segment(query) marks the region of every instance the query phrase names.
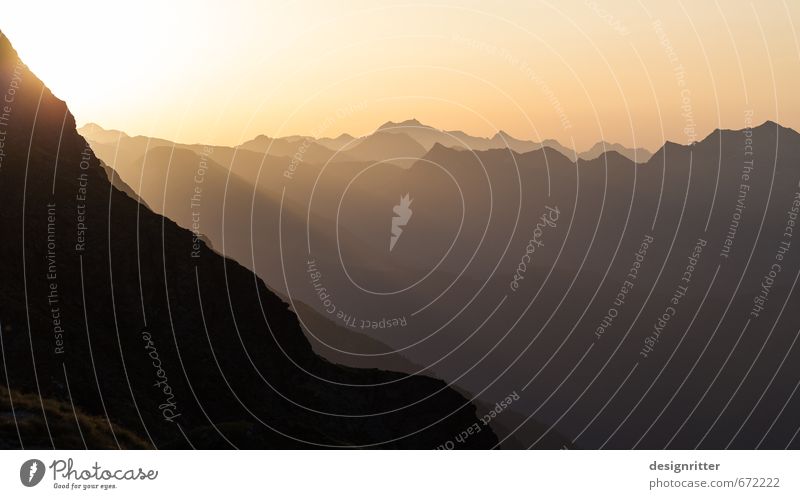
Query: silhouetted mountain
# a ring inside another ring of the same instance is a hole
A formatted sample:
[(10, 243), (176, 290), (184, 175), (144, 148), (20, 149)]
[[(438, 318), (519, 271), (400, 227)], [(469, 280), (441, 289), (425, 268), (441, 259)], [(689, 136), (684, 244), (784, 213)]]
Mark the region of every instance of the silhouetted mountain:
[[(89, 124), (82, 127), (77, 131), (90, 143), (94, 152), (106, 164), (116, 171), (124, 178), (127, 171), (131, 170), (135, 167), (134, 162), (142, 158), (151, 149), (159, 147), (171, 148), (173, 143), (164, 139), (141, 136), (132, 137), (118, 130), (106, 130), (95, 124)], [(138, 186), (138, 176), (127, 180), (131, 185)]]
[[(554, 150), (558, 152), (572, 161), (576, 160), (575, 159), (575, 153), (573, 150), (562, 145), (557, 141), (553, 139), (547, 139), (541, 142), (541, 148), (549, 148)], [(523, 151), (515, 151), (518, 152), (525, 152)]]
[(347, 155), (359, 161), (377, 162), (382, 161), (389, 161), (395, 164), (403, 166), (410, 164), (425, 154), (427, 150), (407, 134), (403, 133), (392, 133), (385, 131), (380, 131), (359, 139), (345, 151)]
[(617, 143), (610, 143), (602, 141), (597, 143), (591, 148), (577, 155), (581, 160), (590, 160), (598, 157), (605, 152), (609, 152), (614, 151), (622, 155), (628, 159), (637, 163), (646, 163), (652, 157), (652, 153), (643, 148), (629, 148)]
[(146, 206), (148, 206), (129, 185), (125, 183), (113, 168), (109, 167), (104, 161), (100, 161), (100, 165), (105, 172), (110, 183), (117, 189)]
[[(114, 442), (122, 444), (113, 427), (121, 425), (157, 447), (288, 447), (327, 446), (435, 447), (477, 422), (474, 406), (439, 380), (375, 370), (359, 370), (331, 364), (315, 354), (304, 337), (294, 313), (251, 272), (211, 251), (189, 231), (158, 215), (111, 186), (97, 158), (79, 134), (69, 110), (20, 61), (5, 37), (0, 35), (0, 88), (14, 88), (12, 111), (4, 117), (4, 156), (0, 172), (3, 234), (19, 242), (0, 246), (3, 383), (13, 390), (60, 401), (72, 400), (83, 411), (106, 419)], [(489, 447), (497, 441), (489, 427), (464, 442), (464, 447)], [(41, 401), (44, 423), (52, 432), (57, 427)]]
[(367, 335), (341, 326), (325, 317), (306, 304), (298, 300), (294, 300), (294, 307), (314, 351), (324, 358), (338, 364), (354, 367), (364, 367), (377, 368), (410, 374), (426, 373), (426, 369), (422, 366), (415, 365), (386, 345)]
[(420, 144), (425, 150), (429, 150), (437, 143), (453, 148), (464, 149), (483, 149), (487, 148), (487, 140), (482, 138), (472, 137), (463, 132), (457, 131), (444, 131), (421, 123), (415, 119), (411, 119), (396, 123), (390, 121), (380, 126), (376, 131), (377, 132), (407, 135)]
[(427, 129), (436, 130), (431, 127), (423, 124), (413, 117), (412, 119), (410, 119), (395, 123), (396, 122), (389, 121), (380, 126), (376, 131), (403, 131), (404, 134), (408, 132), (401, 130), (405, 128), (410, 129)]
[(107, 130), (94, 123), (87, 123), (78, 130), (81, 135), (93, 142), (104, 144), (110, 144), (117, 143), (120, 139), (127, 138), (131, 138), (125, 133), (118, 130)]
[(401, 134), (407, 135), (423, 146), (426, 150), (430, 150), (437, 143), (451, 149), (483, 151), (493, 149), (510, 149), (518, 153), (523, 153), (547, 147), (551, 147), (568, 157), (573, 159), (574, 153), (569, 149), (564, 147), (555, 140), (549, 139), (539, 143), (527, 140), (516, 139), (504, 131), (500, 131), (490, 138), (472, 136), (460, 131), (452, 131), (440, 130), (421, 123), (416, 118), (396, 123), (390, 121), (379, 127), (375, 132)]
[[(440, 130), (413, 119), (397, 122), (390, 121), (383, 124), (373, 134), (358, 138), (348, 134), (342, 134), (335, 138), (316, 138), (298, 135), (276, 138), (261, 135), (240, 145), (239, 149), (277, 157), (295, 158), (299, 162), (314, 164), (350, 162), (357, 161), (375, 162), (405, 155), (416, 159), (422, 156), (418, 147), (403, 136), (409, 137), (426, 151), (439, 144), (451, 149), (482, 151), (493, 149), (510, 149), (517, 153), (525, 153), (547, 147), (557, 151), (571, 160), (575, 159), (576, 153), (552, 138), (539, 142), (518, 139), (501, 130), (490, 138), (472, 136), (458, 130)], [(93, 122), (79, 129), (80, 133), (92, 143), (93, 147), (102, 153), (100, 157), (110, 157), (112, 149), (118, 155), (115, 145), (127, 143), (121, 150), (131, 149), (130, 140), (138, 142), (139, 156), (150, 148), (169, 145), (199, 151), (200, 145), (175, 144), (158, 139), (149, 139), (141, 136), (133, 138), (122, 132), (114, 130), (106, 130)], [(602, 141), (576, 156), (585, 161), (597, 158), (604, 152), (614, 151), (637, 163), (646, 163), (653, 154), (643, 148), (629, 148), (620, 144)], [(400, 136), (397, 141), (388, 140), (387, 133)], [(402, 167), (410, 165), (411, 160), (400, 161)], [(119, 162), (125, 163), (131, 161), (123, 155)], [(355, 148), (355, 154), (345, 152)], [(219, 148), (225, 150), (232, 148)]]
[(349, 134), (344, 133), (335, 138), (319, 138), (314, 140), (321, 145), (335, 151), (340, 151), (347, 148), (353, 144), (356, 138)]
[[(254, 271), (283, 296), (288, 296), (283, 275), (288, 272), (291, 283), (308, 276), (304, 265), (288, 266), (285, 260), (306, 254), (307, 242), (301, 236), (308, 221), (315, 236), (315, 247), (324, 249), (319, 257), (320, 263), (336, 262), (336, 234), (329, 231), (333, 221), (329, 213), (314, 211), (307, 221), (308, 193), (321, 171), (321, 165), (300, 162), (290, 189), (282, 190), (289, 159), (241, 149), (206, 146), (187, 146), (154, 139), (150, 141), (137, 138), (121, 138), (115, 145), (90, 143), (97, 148), (99, 157), (115, 162), (114, 168), (120, 181), (135, 186), (143, 201), (184, 228), (207, 237), (220, 252)], [(364, 163), (341, 163), (327, 170), (339, 179), (341, 173), (364, 168)], [(348, 236), (341, 244), (350, 254), (351, 247), (364, 248), (369, 246)], [(334, 201), (329, 192), (329, 176), (323, 176), (326, 188), (317, 195), (321, 202)], [(286, 236), (277, 243), (276, 238), (282, 223)], [(312, 295), (300, 294), (300, 300), (308, 300)]]
[(542, 148), (540, 144), (529, 141), (520, 140), (513, 137), (504, 131), (500, 130), (489, 140), (490, 148), (495, 149), (510, 149), (515, 152), (524, 153)]
[[(483, 165), (490, 165), (492, 189), (506, 196), (471, 195), (472, 205), (488, 207), (468, 214), (479, 226), (489, 220), (488, 206), (501, 223), (484, 240), (500, 242), (482, 269), (488, 274), (503, 251), (501, 235), (513, 227), (519, 190), (516, 169), (520, 171), (523, 227), (520, 238), (512, 240), (510, 256), (497, 267), (513, 274), (530, 236), (530, 224), (547, 205), (560, 207), (560, 219), (524, 275), (522, 291), (510, 291), (508, 274), (477, 287), (460, 280), (451, 306), (440, 300), (442, 309), (451, 310), (479, 289), (489, 297), (507, 296), (503, 317), (492, 316), (491, 325), (510, 336), (491, 335), (476, 347), (475, 357), (490, 346), (496, 347), (496, 368), (505, 372), (503, 387), (529, 385), (518, 409), (544, 421), (553, 421), (555, 429), (586, 447), (692, 448), (756, 447), (780, 448), (793, 443), (793, 420), (800, 409), (792, 396), (797, 378), (789, 375), (788, 363), (799, 354), (791, 349), (800, 323), (800, 315), (783, 307), (794, 299), (793, 280), (798, 271), (798, 254), (781, 246), (791, 231), (798, 194), (800, 134), (769, 121), (751, 129), (715, 132), (692, 146), (667, 143), (645, 164), (637, 166), (617, 152), (608, 152), (593, 160), (574, 165), (561, 156), (535, 152), (512, 156), (492, 152), (473, 154), (436, 147), (429, 158), (463, 179), (466, 171), (478, 179)], [(653, 237), (632, 290), (620, 302), (619, 293), (644, 238)], [(483, 305), (475, 301), (459, 318), (465, 323), (484, 321), (494, 305), (491, 300)], [(435, 244), (436, 239), (407, 230), (408, 245)], [(658, 323), (677, 292), (679, 305), (666, 325)], [(486, 385), (479, 379), (461, 386), (476, 394)], [(458, 343), (458, 338), (436, 335), (444, 349)], [(769, 274), (777, 258), (783, 270), (773, 284)], [(690, 264), (690, 286), (684, 298), (680, 286)], [(691, 260), (698, 239), (705, 241), (701, 259)], [(759, 311), (766, 281), (770, 305)], [(436, 371), (447, 379), (461, 374), (454, 365), (453, 372)], [(439, 206), (447, 205), (448, 195), (440, 196)], [(606, 319), (611, 307), (614, 319)]]
[(351, 159), (348, 154), (341, 151), (337, 148), (332, 150), (319, 144), (317, 140), (309, 137), (303, 137), (297, 136), (282, 138), (272, 138), (261, 135), (254, 139), (241, 144), (239, 148), (248, 150), (262, 154), (273, 156), (287, 157), (291, 158), (296, 156), (300, 158), (304, 161), (315, 163), (325, 163), (335, 156), (336, 161), (343, 161)]

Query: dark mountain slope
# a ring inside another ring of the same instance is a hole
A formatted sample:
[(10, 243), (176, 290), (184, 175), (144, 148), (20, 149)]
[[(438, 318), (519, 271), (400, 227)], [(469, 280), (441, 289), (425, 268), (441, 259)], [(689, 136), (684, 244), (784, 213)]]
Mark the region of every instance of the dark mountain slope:
[[(0, 297), (2, 381), (9, 389), (63, 401), (72, 399), (82, 410), (129, 429), (157, 447), (269, 447), (336, 446), (435, 447), (477, 422), (474, 407), (440, 381), (374, 370), (359, 370), (333, 365), (314, 354), (289, 308), (247, 269), (216, 254), (186, 231), (112, 187), (93, 152), (75, 130), (74, 117), (20, 61), (5, 37), (0, 35), (0, 92), (12, 98), (3, 116), (3, 159), (0, 165), (0, 235)], [(497, 441), (489, 428), (465, 441), (465, 446), (488, 447)], [(52, 432), (57, 427), (47, 419), (48, 411), (42, 406), (42, 416)]]

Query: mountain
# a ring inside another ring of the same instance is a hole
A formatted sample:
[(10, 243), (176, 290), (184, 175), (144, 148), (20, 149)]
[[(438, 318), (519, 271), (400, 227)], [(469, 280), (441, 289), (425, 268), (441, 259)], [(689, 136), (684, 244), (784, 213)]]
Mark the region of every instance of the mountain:
[(628, 159), (637, 163), (646, 163), (652, 157), (652, 153), (643, 148), (628, 148), (620, 144), (602, 141), (597, 143), (591, 148), (578, 154), (578, 157), (583, 160), (590, 160), (598, 157), (605, 152), (615, 151)]
[(267, 155), (292, 158), (299, 157), (306, 161), (316, 163), (324, 163), (332, 159), (343, 161), (350, 159), (347, 153), (342, 152), (337, 148), (332, 150), (322, 145), (315, 139), (308, 137), (295, 136), (282, 138), (272, 138), (262, 135), (242, 144), (238, 148), (255, 152), (263, 155)]
[(316, 143), (334, 151), (340, 151), (349, 147), (353, 144), (356, 138), (349, 134), (344, 133), (334, 138), (321, 138), (315, 139)]
[(114, 169), (110, 167), (104, 162), (100, 160), (100, 166), (105, 172), (107, 177), (113, 186), (130, 197), (147, 206), (147, 205), (131, 187), (118, 175)]
[(465, 133), (460, 131), (450, 131), (440, 130), (422, 123), (415, 119), (411, 119), (396, 123), (391, 121), (382, 124), (376, 131), (376, 133), (388, 133), (402, 135), (407, 135), (420, 144), (426, 150), (430, 150), (434, 145), (438, 143), (450, 148), (465, 149), (483, 149), (487, 148), (487, 143), (486, 139), (469, 136)]
[(509, 149), (518, 153), (525, 153), (542, 148), (541, 144), (535, 143), (530, 141), (520, 140), (513, 137), (504, 131), (500, 130), (489, 140), (490, 148), (495, 149)]
[[(274, 290), (294, 303), (304, 324), (310, 326), (307, 336), (315, 349), (328, 359), (359, 367), (382, 367), (416, 373), (420, 368), (399, 357), (396, 361), (375, 353), (392, 350), (368, 336), (344, 330), (322, 316), (314, 316), (305, 302), (317, 302), (318, 298), (311, 288), (304, 286), (308, 276), (305, 261), (307, 254), (304, 232), (309, 191), (318, 179), (323, 186), (314, 204), (323, 207), (334, 206), (341, 188), (336, 179), (348, 179), (363, 167), (364, 163), (338, 164), (332, 175), (322, 174), (321, 166), (302, 162), (288, 189), (281, 194), (280, 187), (285, 166), (281, 159), (242, 150), (228, 156), (227, 148), (209, 147), (198, 155), (193, 148), (178, 144), (145, 148), (142, 141), (122, 138), (112, 150), (91, 142), (108, 161), (117, 161), (114, 172), (121, 183), (126, 181), (135, 186), (143, 201), (184, 228), (196, 231), (211, 242), (217, 250), (256, 272)], [(370, 263), (370, 243), (358, 239), (345, 227), (338, 242), (326, 208), (312, 211), (311, 232), (314, 236), (315, 261), (322, 267), (335, 267), (337, 246), (347, 255), (357, 254), (355, 269), (359, 274), (365, 272), (359, 268)], [(362, 187), (354, 186), (354, 199), (365, 200), (369, 197)], [(275, 240), (280, 224), (284, 227), (281, 250)], [(201, 195), (195, 196), (195, 187), (202, 187)], [(198, 171), (202, 171), (202, 183), (197, 182)], [(122, 163), (119, 158), (135, 158)]]
[[(0, 245), (2, 382), (14, 396), (35, 397), (45, 425), (51, 432), (60, 428), (45, 400), (70, 401), (83, 412), (105, 420), (114, 444), (93, 441), (92, 446), (122, 446), (124, 435), (114, 429), (121, 427), (157, 448), (262, 448), (363, 446), (433, 448), (474, 424), (480, 425), (473, 404), (438, 380), (377, 370), (359, 370), (329, 363), (315, 354), (304, 336), (295, 314), (249, 270), (209, 249), (202, 240), (113, 187), (92, 150), (76, 130), (74, 119), (68, 110), (20, 60), (4, 35), (0, 35), (0, 88), (14, 90), (2, 121), (4, 136), (0, 183), (2, 233), (18, 243)], [(462, 444), (466, 447), (489, 448), (498, 441), (488, 427)], [(14, 448), (42, 442), (41, 434), (31, 441), (20, 432)]]
[[(126, 163), (117, 162), (116, 170), (108, 169), (127, 194), (129, 189), (123, 178), (135, 184), (144, 202), (182, 227), (196, 232), (220, 252), (258, 273), (274, 291), (279, 291), (285, 301), (292, 302), (314, 351), (330, 361), (354, 367), (379, 367), (406, 373), (424, 372), (423, 368), (411, 363), (400, 355), (391, 353), (391, 348), (363, 334), (345, 329), (317, 313), (294, 294), (294, 299), (289, 299), (280, 274), (289, 274), (289, 280), (296, 283), (295, 268), (299, 268), (301, 279), (307, 276), (306, 268), (284, 265), (273, 236), (278, 232), (278, 216), (280, 205), (267, 190), (261, 190), (213, 160), (211, 156), (220, 158), (219, 148), (208, 147), (198, 155), (191, 146), (174, 145), (149, 148), (142, 156)], [(117, 142), (114, 149), (105, 151), (108, 161), (131, 156), (141, 151), (137, 142), (126, 136)], [(298, 228), (305, 224), (304, 213), (291, 207), (285, 207), (283, 225), (292, 228)], [(302, 254), (304, 250), (298, 239), (286, 237), (284, 252), (291, 254)], [(271, 174), (272, 166), (267, 160), (261, 177), (267, 184), (280, 180)], [(235, 169), (241, 160), (249, 161), (246, 151), (240, 150), (232, 161)], [(335, 254), (336, 241), (329, 241), (325, 253)], [(202, 182), (197, 182), (198, 171), (202, 171)], [(319, 236), (321, 229), (315, 224), (314, 232)], [(194, 192), (197, 187), (203, 187), (199, 196)], [(304, 164), (302, 169), (315, 168)]]
[(435, 130), (434, 128), (423, 124), (416, 119), (410, 119), (395, 123), (396, 122), (389, 121), (380, 126), (376, 131), (403, 131), (403, 133), (408, 133), (402, 129), (410, 129), (413, 131), (414, 129), (427, 130)]
[(336, 363), (353, 367), (365, 367), (378, 368), (410, 374), (426, 373), (426, 369), (409, 361), (390, 347), (365, 334), (345, 328), (328, 319), (308, 305), (298, 300), (294, 300), (294, 308), (314, 351), (324, 358)]
[(79, 133), (89, 140), (102, 144), (114, 144), (123, 139), (130, 139), (130, 136), (123, 132), (118, 130), (107, 130), (95, 123), (88, 123), (78, 129)]
[(483, 151), (491, 149), (510, 149), (518, 153), (524, 153), (547, 147), (551, 148), (570, 158), (574, 157), (574, 153), (554, 140), (549, 139), (539, 143), (527, 140), (520, 140), (503, 131), (498, 131), (492, 138), (476, 137), (457, 130), (440, 130), (422, 123), (415, 119), (411, 119), (397, 123), (390, 121), (380, 126), (375, 133), (391, 133), (401, 135), (407, 135), (429, 151), (437, 143), (449, 148), (459, 150), (466, 150)]
[[(473, 154), (437, 146), (426, 158), (453, 173), (462, 187), (476, 185), (485, 164), (494, 193), (466, 190), (468, 217), (479, 227), (489, 224), (485, 239), (477, 229), (464, 240), (462, 252), (453, 252), (454, 270), (468, 261), (474, 283), (461, 278), (438, 304), (446, 318), (459, 311), (458, 324), (482, 323), (504, 297), (501, 307), (489, 323), (494, 330), (473, 345), (474, 354), (461, 356), (465, 366), (491, 347), (495, 372), (503, 372), (504, 383), (494, 391), (494, 399), (510, 387), (527, 386), (532, 395), (523, 397), (514, 409), (545, 422), (583, 448), (644, 448), (781, 448), (798, 445), (793, 439), (798, 408), (793, 396), (797, 379), (788, 363), (800, 355), (794, 346), (800, 324), (800, 314), (791, 309), (800, 262), (792, 236), (800, 198), (800, 134), (770, 121), (741, 130), (717, 130), (693, 145), (665, 144), (645, 164), (636, 164), (615, 150), (576, 165), (554, 151), (509, 155), (496, 150)], [(523, 273), (517, 270), (531, 240), (531, 225), (550, 205), (559, 207), (558, 224), (532, 236), (543, 243)], [(453, 213), (444, 213), (439, 221), (430, 219), (454, 203), (451, 195), (440, 194), (436, 210), (424, 212), (426, 225), (450, 227)], [(434, 351), (459, 345), (458, 326), (441, 331), (426, 347)], [(441, 244), (431, 233), (404, 231), (410, 247)], [(458, 383), (473, 394), (486, 388), (485, 382), (477, 379)], [(422, 178), (414, 183), (444, 192), (445, 184)], [(463, 375), (455, 364), (450, 372), (440, 367), (438, 374), (449, 380)], [(499, 424), (524, 432), (531, 422), (509, 423), (501, 418)], [(479, 291), (481, 295), (462, 311), (459, 306)], [(628, 290), (632, 265), (636, 267), (634, 286)], [(521, 229), (514, 231), (519, 203)], [(515, 278), (522, 285), (515, 291), (508, 286)], [(528, 444), (539, 442), (537, 437), (520, 439)], [(472, 248), (481, 248), (471, 261)]]
[[(605, 152), (614, 151), (636, 163), (646, 163), (653, 154), (644, 148), (628, 148), (618, 143), (600, 142), (578, 154), (553, 139), (547, 139), (540, 142), (518, 139), (501, 130), (490, 138), (472, 136), (460, 130), (442, 130), (426, 125), (414, 118), (399, 122), (387, 122), (377, 128), (373, 134), (358, 138), (348, 134), (342, 134), (335, 138), (316, 138), (296, 135), (278, 138), (272, 138), (261, 135), (240, 145), (239, 149), (277, 157), (296, 158), (306, 163), (316, 164), (361, 161), (373, 162), (400, 157), (420, 158), (423, 154), (417, 144), (426, 152), (438, 144), (454, 150), (485, 151), (491, 149), (510, 149), (517, 153), (524, 153), (548, 147), (571, 159), (578, 158), (585, 161), (595, 159)], [(133, 139), (123, 132), (104, 129), (93, 122), (79, 129), (80, 133), (90, 141), (97, 150), (111, 151), (116, 144)], [(166, 145), (164, 141), (155, 138), (151, 144), (145, 137), (136, 137), (141, 143), (141, 154), (147, 148)], [(199, 153), (199, 145), (174, 144), (180, 147), (191, 148)], [(409, 166), (412, 160), (402, 160), (403, 166)]]
[[(132, 137), (118, 130), (106, 130), (96, 124), (90, 123), (77, 130), (91, 144), (93, 151), (98, 157), (105, 158), (103, 162), (116, 171), (122, 173), (121, 165), (130, 165), (146, 154), (148, 150), (158, 147), (172, 147), (173, 143), (164, 139), (141, 136)], [(132, 179), (127, 180), (133, 184), (137, 184)]]
[[(574, 161), (575, 155), (574, 151), (562, 145), (557, 141), (553, 139), (545, 139), (541, 144), (541, 148), (548, 148), (552, 149), (556, 151), (560, 154)], [(519, 152), (525, 152), (523, 151), (516, 151)]]
[(408, 165), (425, 155), (427, 149), (407, 134), (382, 131), (377, 131), (371, 135), (358, 139), (352, 147), (346, 149), (346, 154), (359, 161), (366, 162), (389, 162), (399, 165)]
[[(205, 237), (222, 253), (254, 271), (274, 290), (284, 296), (288, 295), (283, 275), (288, 273), (289, 281), (306, 280), (307, 272), (303, 263), (286, 263), (297, 256), (305, 258), (307, 241), (300, 237), (307, 223), (311, 224), (320, 263), (334, 264), (337, 244), (330, 214), (313, 212), (307, 220), (308, 193), (322, 173), (322, 164), (299, 162), (288, 189), (282, 190), (289, 160), (244, 149), (208, 146), (191, 146), (137, 137), (121, 139), (113, 145), (90, 142), (100, 158), (113, 164), (114, 179), (124, 186), (132, 185), (143, 202), (183, 227)], [(347, 178), (345, 173), (364, 168), (365, 163), (340, 163), (320, 177), (328, 188), (331, 178)], [(339, 245), (349, 252), (354, 248), (368, 248), (369, 244), (348, 236)], [(317, 194), (318, 202), (334, 201), (326, 187)], [(282, 225), (285, 236), (276, 245), (276, 236)], [(302, 301), (316, 296), (301, 292), (298, 298)]]

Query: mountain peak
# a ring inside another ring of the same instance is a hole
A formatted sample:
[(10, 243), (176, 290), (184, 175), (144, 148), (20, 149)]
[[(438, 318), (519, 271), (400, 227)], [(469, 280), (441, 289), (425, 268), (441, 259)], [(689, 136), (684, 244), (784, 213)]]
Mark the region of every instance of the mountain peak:
[(501, 140), (507, 142), (513, 141), (515, 142), (520, 140), (518, 139), (507, 132), (503, 130), (498, 130), (498, 131), (492, 138), (492, 140)]
[(89, 122), (80, 127), (79, 130), (83, 130), (83, 129), (95, 131), (105, 131), (105, 129), (99, 125), (93, 122)]
[(396, 122), (389, 121), (380, 126), (377, 131), (390, 129), (403, 128), (433, 128), (423, 124), (415, 118), (412, 118), (401, 122), (394, 123)]
[(426, 153), (423, 157), (433, 161), (438, 162), (444, 156), (455, 154), (461, 154), (465, 150), (460, 150), (449, 147), (439, 142), (435, 142), (433, 145)]
[(784, 133), (789, 133), (794, 135), (798, 135), (798, 131), (790, 127), (783, 126), (781, 124), (771, 120), (766, 120), (765, 122), (752, 128), (756, 130), (761, 130), (776, 131)]
[(102, 143), (115, 142), (121, 138), (128, 138), (129, 135), (119, 130), (110, 129), (106, 129), (99, 125), (93, 122), (85, 124), (77, 130), (79, 133), (88, 139), (93, 141)]

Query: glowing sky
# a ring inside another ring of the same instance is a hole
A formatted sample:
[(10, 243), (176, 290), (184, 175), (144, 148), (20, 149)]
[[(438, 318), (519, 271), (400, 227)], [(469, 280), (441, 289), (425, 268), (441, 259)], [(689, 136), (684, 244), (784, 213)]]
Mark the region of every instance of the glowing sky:
[(94, 122), (109, 128), (181, 141), (234, 145), (257, 135), (368, 133), (387, 120), (414, 118), (431, 125), (486, 136), (502, 129), (519, 138), (552, 138), (584, 150), (600, 139), (657, 149), (665, 139), (683, 143), (702, 138), (716, 128), (743, 128), (746, 110), (752, 110), (755, 124), (770, 119), (800, 130), (800, 47), (795, 29), (800, 27), (800, 2), (785, 0), (746, 1), (700, 0), (675, 2), (622, 0), (535, 1), (430, 1), (422, 3), (385, 1), (197, 1), (45, 2), (28, 0), (4, 4), (0, 26), (29, 66), (70, 106), (79, 124)]

